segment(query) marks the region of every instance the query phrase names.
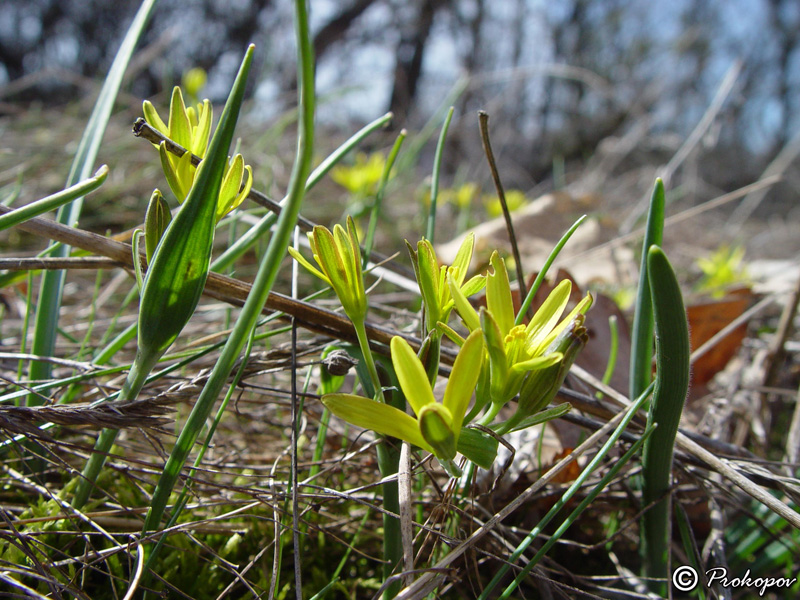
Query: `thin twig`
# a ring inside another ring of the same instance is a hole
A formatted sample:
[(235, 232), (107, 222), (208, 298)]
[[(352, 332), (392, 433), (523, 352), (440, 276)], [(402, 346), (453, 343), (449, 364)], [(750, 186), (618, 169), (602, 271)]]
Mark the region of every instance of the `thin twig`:
[(400, 509), (401, 535), (403, 551), (403, 585), (407, 586), (413, 583), (414, 558), (413, 545), (413, 517), (411, 491), (410, 448), (408, 442), (403, 441), (400, 452), (398, 476), (399, 504)]
[(107, 257), (65, 257), (61, 258), (51, 257), (32, 257), (28, 258), (0, 258), (0, 269), (11, 271), (48, 270), (65, 269), (76, 270), (80, 269), (85, 270), (94, 270), (125, 266), (123, 263)]
[(727, 325), (699, 347), (692, 352), (690, 359), (691, 364), (695, 364), (697, 360), (706, 354), (716, 346), (719, 342), (741, 326), (743, 324), (748, 322), (757, 314), (772, 304), (775, 300), (775, 295), (770, 295), (760, 301), (755, 305), (743, 313), (733, 321)]
[(484, 111), (479, 111), (479, 124), (482, 142), (484, 150), (503, 213), (515, 263), (517, 277), (521, 298), (527, 298), (527, 293), (521, 259), (511, 217), (506, 200), (504, 191), (495, 159), (491, 146), (488, 127), (489, 115)]
[(144, 563), (144, 555), (145, 553), (140, 543), (136, 543), (137, 555), (137, 559), (135, 573), (128, 590), (123, 599), (124, 600), (132, 600), (137, 590), (142, 576)]
[(781, 315), (777, 329), (770, 342), (767, 353), (765, 369), (765, 374), (762, 383), (763, 387), (770, 387), (774, 386), (780, 372), (785, 354), (785, 344), (792, 334), (794, 327), (794, 319), (800, 303), (800, 276), (798, 276), (797, 282), (791, 296), (787, 302)]

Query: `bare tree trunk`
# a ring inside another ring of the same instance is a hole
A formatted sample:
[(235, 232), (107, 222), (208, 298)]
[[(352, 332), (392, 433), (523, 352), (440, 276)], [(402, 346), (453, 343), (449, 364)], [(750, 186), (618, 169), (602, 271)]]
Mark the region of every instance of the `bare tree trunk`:
[(396, 51), (396, 62), (393, 87), (389, 108), (395, 115), (395, 125), (401, 125), (406, 122), (416, 95), (421, 72), (425, 49), (436, 12), (444, 4), (439, 0), (422, 0), (415, 26), (410, 35), (402, 35)]
[(354, 21), (360, 16), (373, 4), (375, 0), (356, 0), (351, 6), (344, 9), (335, 17), (322, 27), (314, 37), (313, 41), (315, 56), (318, 60), (325, 53), (327, 49), (345, 36), (349, 30)]

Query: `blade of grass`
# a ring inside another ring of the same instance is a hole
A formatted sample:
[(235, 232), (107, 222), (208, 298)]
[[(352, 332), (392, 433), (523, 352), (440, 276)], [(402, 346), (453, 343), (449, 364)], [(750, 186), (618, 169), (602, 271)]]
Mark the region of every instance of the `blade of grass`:
[(648, 283), (647, 264), (648, 251), (654, 245), (661, 245), (663, 239), (665, 192), (662, 180), (658, 178), (653, 190), (642, 249), (640, 272), (632, 330), (632, 340), (629, 397), (637, 397), (652, 379), (653, 333), (653, 313), (651, 291)]
[(530, 545), (548, 523), (573, 496), (578, 491), (585, 481), (605, 457), (621, 436), (630, 422), (649, 396), (650, 388), (648, 388), (627, 410), (624, 416), (609, 438), (578, 477), (557, 502), (507, 559), (484, 590), (478, 600), (486, 600), (492, 591), (514, 563)]
[(538, 290), (545, 278), (550, 267), (562, 249), (580, 225), (586, 220), (587, 216), (583, 215), (572, 225), (562, 237), (553, 249), (542, 267), (518, 312), (515, 319), (515, 325), (521, 325), (525, 315), (529, 309)]
[(102, 165), (92, 177), (83, 180), (61, 191), (16, 209), (0, 216), (0, 231), (18, 224), (38, 215), (48, 212), (80, 198), (97, 189), (105, 182), (109, 171), (107, 165)]
[(307, 8), (304, 0), (296, 0), (295, 30), (297, 38), (298, 64), (298, 92), (300, 115), (296, 156), (287, 196), (288, 200), (278, 219), (276, 230), (270, 241), (245, 304), (226, 344), (187, 420), (159, 479), (143, 528), (144, 535), (158, 527), (176, 481), (192, 447), (250, 333), (253, 328), (275, 280), (298, 217), (313, 156), (314, 114), (314, 82), (313, 51), (309, 37)]
[(432, 173), (430, 205), (426, 229), (426, 239), (432, 243), (434, 242), (436, 215), (440, 173), (445, 141), (446, 137), (455, 108), (451, 106), (447, 111), (437, 144), (435, 153)]
[(527, 294), (521, 258), (511, 217), (496, 162), (491, 145), (488, 127), (489, 115), (484, 111), (479, 111), (479, 124), (482, 143), (503, 214), (515, 264), (518, 285), (520, 293), (520, 297), (526, 298)]
[[(605, 488), (616, 476), (619, 471), (639, 450), (656, 428), (650, 425), (637, 440), (620, 458), (615, 460), (607, 472), (541, 547), (515, 578), (513, 582), (504, 590), (498, 600), (506, 599), (517, 589), (521, 582), (563, 535), (569, 527), (573, 525), (579, 516), (586, 508)], [(534, 532), (538, 535), (544, 526), (541, 521), (525, 540), (532, 539)], [(557, 510), (562, 504), (560, 500), (542, 521), (548, 520), (549, 513)], [(577, 479), (567, 493), (574, 487), (577, 492), (579, 485)], [(582, 476), (590, 467), (587, 467), (578, 479), (586, 479)]]
[[(602, 379), (604, 385), (609, 385), (614, 373), (617, 361), (619, 342), (619, 337), (617, 319), (616, 315), (612, 315), (608, 318), (610, 337), (608, 361)], [(595, 394), (595, 398), (602, 399), (603, 393), (598, 390)]]
[[(90, 176), (125, 71), (138, 41), (143, 32), (157, 0), (144, 0), (130, 25), (108, 73), (77, 149), (67, 181), (69, 187)], [(39, 355), (50, 356), (54, 353), (57, 327), (65, 277), (65, 271), (47, 271), (42, 277), (37, 308), (32, 352)], [(57, 221), (62, 224), (72, 226), (78, 221), (82, 206), (82, 199), (76, 199), (58, 210)], [(51, 378), (51, 366), (46, 363), (33, 363), (29, 375), (32, 380)], [(69, 248), (62, 245), (54, 249), (50, 256), (63, 257), (69, 255)], [(29, 397), (29, 403), (38, 404), (37, 397)]]
[(373, 204), (371, 208), (368, 228), (364, 243), (364, 247), (362, 268), (366, 270), (372, 251), (378, 216), (382, 204), (386, 186), (393, 167), (401, 146), (407, 135), (407, 131), (402, 128), (387, 158), (378, 186)]
[(674, 443), (689, 385), (690, 361), (690, 348), (688, 326), (681, 291), (675, 274), (666, 256), (658, 246), (653, 246), (647, 252), (647, 275), (652, 298), (656, 335), (656, 360), (657, 366), (654, 396), (647, 423), (658, 423), (658, 429), (644, 447), (643, 460), (643, 505), (653, 505), (644, 513), (642, 534), (645, 575), (649, 578), (652, 591), (666, 596), (669, 571), (669, 547), (671, 536), (669, 513), (671, 504), (669, 495)]

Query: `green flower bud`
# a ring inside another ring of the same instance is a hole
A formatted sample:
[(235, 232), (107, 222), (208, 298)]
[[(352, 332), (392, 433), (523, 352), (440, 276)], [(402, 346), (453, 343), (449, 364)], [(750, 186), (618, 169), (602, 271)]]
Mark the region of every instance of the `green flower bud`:
[(422, 408), (418, 417), (419, 425), (422, 436), (432, 449), (437, 457), (444, 460), (452, 460), (456, 454), (456, 439), (452, 427), (453, 417), (449, 410), (439, 403), (431, 403)]
[(562, 331), (545, 353), (550, 354), (558, 354), (562, 356), (561, 360), (550, 366), (529, 373), (520, 390), (518, 406), (513, 420), (518, 421), (536, 413), (549, 404), (556, 395), (575, 359), (588, 340), (588, 335), (586, 329), (583, 325), (585, 315), (579, 314), (567, 328)]
[(145, 216), (144, 229), (146, 256), (149, 265), (157, 246), (172, 219), (172, 215), (168, 204), (159, 190), (156, 188), (151, 196)]

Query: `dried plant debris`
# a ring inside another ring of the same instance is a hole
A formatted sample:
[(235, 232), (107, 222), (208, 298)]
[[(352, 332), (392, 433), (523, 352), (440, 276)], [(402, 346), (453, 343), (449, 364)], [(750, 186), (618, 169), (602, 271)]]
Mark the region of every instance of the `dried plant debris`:
[(64, 426), (96, 429), (109, 428), (114, 429), (137, 428), (160, 428), (173, 420), (168, 415), (173, 412), (172, 405), (175, 400), (168, 395), (160, 395), (123, 403), (81, 404), (59, 404), (27, 407), (21, 406), (0, 405), (0, 429), (7, 435), (29, 435), (39, 438), (47, 438), (51, 437), (38, 426), (43, 423), (51, 423)]

